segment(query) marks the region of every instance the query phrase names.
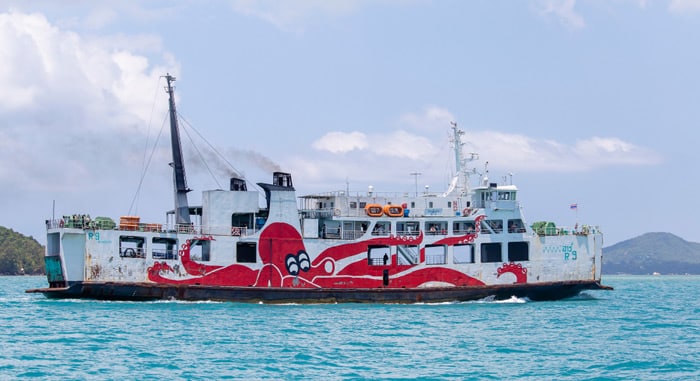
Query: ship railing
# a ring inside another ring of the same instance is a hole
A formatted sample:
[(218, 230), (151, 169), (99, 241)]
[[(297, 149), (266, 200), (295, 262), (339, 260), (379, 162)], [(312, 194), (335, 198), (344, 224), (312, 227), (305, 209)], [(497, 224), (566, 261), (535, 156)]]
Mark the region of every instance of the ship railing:
[(440, 254), (442, 255), (426, 255), (426, 264), (429, 265), (445, 264), (446, 263), (446, 259), (444, 254)]
[(349, 240), (354, 240), (359, 238), (364, 235), (364, 231), (360, 230), (343, 230), (342, 235), (342, 239)]
[(601, 233), (600, 226), (584, 225), (576, 225), (572, 227), (570, 226), (552, 226), (542, 227), (538, 229), (534, 229), (535, 234), (542, 236), (559, 236), (574, 235), (585, 236), (591, 234)]
[(420, 232), (419, 230), (400, 230), (398, 231), (397, 232), (397, 236), (417, 236), (421, 233)]
[(128, 247), (126, 248), (121, 248), (119, 253), (120, 257), (139, 258), (144, 258), (146, 257), (146, 253), (143, 247)]
[(159, 250), (153, 249), (152, 251), (152, 255), (153, 259), (176, 259), (178, 254), (178, 250)]

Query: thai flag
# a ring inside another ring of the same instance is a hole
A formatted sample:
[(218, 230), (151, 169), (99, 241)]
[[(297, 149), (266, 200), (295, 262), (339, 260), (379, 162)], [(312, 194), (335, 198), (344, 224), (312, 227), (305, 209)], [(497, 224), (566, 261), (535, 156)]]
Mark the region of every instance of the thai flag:
[(578, 206), (577, 204), (571, 204), (570, 207), (571, 210), (576, 210)]

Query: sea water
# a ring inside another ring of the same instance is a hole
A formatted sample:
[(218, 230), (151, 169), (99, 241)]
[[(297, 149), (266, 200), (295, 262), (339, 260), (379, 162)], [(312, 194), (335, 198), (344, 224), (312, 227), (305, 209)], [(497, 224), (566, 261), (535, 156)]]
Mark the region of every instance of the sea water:
[(82, 300), (50, 300), (39, 294), (26, 294), (23, 290), (47, 286), (44, 277), (0, 277), (0, 379), (83, 380), (160, 380), (237, 379), (248, 380), (443, 379), (466, 380), (700, 380), (700, 276), (604, 277), (604, 283), (615, 287), (615, 291), (587, 291), (575, 298), (553, 302), (533, 302), (522, 299), (457, 303), (399, 305), (365, 304), (270, 305), (223, 302), (117, 302)]

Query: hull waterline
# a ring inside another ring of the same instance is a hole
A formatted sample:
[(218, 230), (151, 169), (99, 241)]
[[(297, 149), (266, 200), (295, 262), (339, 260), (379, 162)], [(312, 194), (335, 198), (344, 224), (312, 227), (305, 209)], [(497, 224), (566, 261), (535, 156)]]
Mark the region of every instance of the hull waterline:
[(611, 290), (612, 288), (593, 281), (576, 281), (536, 284), (521, 284), (490, 286), (449, 287), (414, 289), (379, 288), (375, 289), (310, 289), (209, 286), (195, 285), (178, 286), (142, 283), (86, 282), (63, 288), (46, 288), (27, 290), (26, 293), (41, 293), (50, 298), (87, 298), (101, 300), (170, 300), (201, 301), (205, 300), (220, 301), (276, 303), (424, 303), (470, 301), (491, 298), (498, 300), (508, 299), (512, 297), (527, 298), (534, 301), (559, 300), (575, 296), (584, 290)]

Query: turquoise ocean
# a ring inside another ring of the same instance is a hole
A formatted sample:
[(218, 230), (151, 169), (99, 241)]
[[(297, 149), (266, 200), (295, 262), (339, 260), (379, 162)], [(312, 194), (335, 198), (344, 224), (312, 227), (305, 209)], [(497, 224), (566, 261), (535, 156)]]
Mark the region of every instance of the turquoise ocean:
[(463, 303), (396, 305), (340, 304), (326, 305), (272, 305), (219, 302), (114, 302), (83, 300), (50, 300), (39, 294), (25, 294), (24, 289), (46, 287), (45, 277), (0, 277), (0, 379), (83, 380), (206, 380), (226, 379), (261, 380), (429, 379), (478, 380), (700, 380), (700, 276), (608, 276), (603, 283), (615, 287), (615, 291), (588, 291), (575, 298), (553, 302), (532, 302), (516, 298), (502, 302), (485, 300)]

